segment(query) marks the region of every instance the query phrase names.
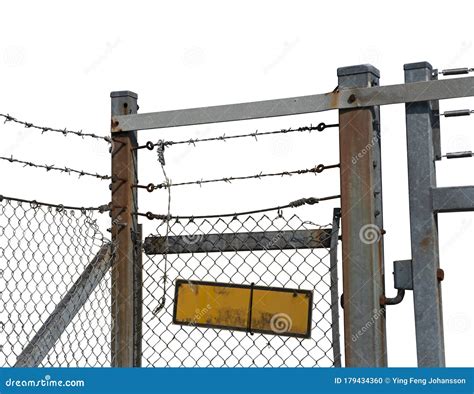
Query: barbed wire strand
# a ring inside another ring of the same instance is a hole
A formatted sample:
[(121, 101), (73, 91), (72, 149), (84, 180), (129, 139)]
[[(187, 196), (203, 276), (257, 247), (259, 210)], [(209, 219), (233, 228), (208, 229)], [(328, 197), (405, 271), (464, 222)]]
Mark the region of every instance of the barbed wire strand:
[(200, 138), (175, 141), (159, 141), (156, 143), (149, 141), (144, 145), (139, 146), (132, 149), (134, 150), (145, 149), (152, 150), (160, 143), (166, 147), (174, 145), (186, 144), (195, 146), (198, 143), (216, 141), (224, 141), (234, 139), (251, 137), (256, 139), (257, 141), (259, 136), (263, 136), (307, 131), (311, 132), (316, 130), (320, 132), (328, 128), (334, 128), (339, 126), (339, 124), (326, 124), (322, 122), (315, 126), (305, 126), (297, 128), (280, 129), (278, 130), (263, 132), (256, 131), (252, 133), (244, 134), (230, 135), (228, 136), (224, 134), (220, 136), (198, 139)]
[(313, 197), (296, 200), (285, 205), (249, 211), (220, 214), (203, 215), (185, 216), (174, 216), (169, 214), (165, 215), (155, 214), (151, 212), (142, 213), (138, 212), (132, 212), (133, 215), (146, 217), (150, 220), (159, 220), (166, 221), (184, 219), (194, 220), (195, 219), (202, 219), (226, 217), (235, 217), (244, 215), (248, 215), (273, 211), (280, 211), (287, 208), (295, 208), (304, 205), (313, 205), (322, 202), (340, 198), (340, 195), (332, 195), (329, 196), (318, 198)]
[(0, 201), (6, 200), (10, 201), (14, 201), (22, 203), (26, 203), (31, 204), (32, 208), (36, 208), (40, 206), (44, 206), (52, 208), (56, 208), (60, 212), (64, 210), (78, 210), (84, 213), (87, 211), (97, 211), (101, 213), (108, 211), (112, 208), (110, 203), (101, 205), (96, 207), (81, 207), (65, 205), (61, 204), (57, 204), (42, 202), (35, 200), (30, 200), (11, 197), (0, 195)]
[(0, 117), (5, 118), (4, 123), (11, 122), (22, 125), (26, 128), (30, 128), (40, 130), (42, 134), (46, 132), (53, 132), (63, 134), (64, 136), (71, 135), (75, 135), (83, 138), (86, 137), (105, 141), (111, 144), (111, 138), (107, 136), (100, 136), (96, 134), (92, 133), (86, 133), (81, 130), (71, 130), (66, 128), (62, 129), (55, 128), (43, 126), (39, 126), (29, 122), (19, 120), (7, 114), (0, 113)]
[(102, 180), (107, 180), (112, 178), (108, 175), (101, 175), (96, 173), (92, 173), (82, 170), (78, 170), (67, 167), (63, 167), (63, 168), (52, 165), (37, 164), (32, 162), (16, 159), (13, 156), (7, 157), (0, 156), (0, 160), (7, 161), (11, 163), (17, 163), (22, 164), (26, 167), (42, 168), (46, 170), (47, 172), (52, 171), (56, 171), (69, 174), (74, 173), (79, 174), (79, 178), (83, 176), (88, 176), (96, 178)]
[(155, 185), (151, 183), (147, 185), (142, 185), (136, 184), (131, 187), (146, 189), (148, 192), (152, 192), (158, 189), (166, 189), (170, 187), (180, 186), (197, 185), (202, 186), (202, 184), (216, 183), (220, 182), (231, 183), (236, 180), (240, 180), (261, 179), (267, 177), (300, 175), (304, 174), (313, 173), (316, 175), (327, 169), (340, 168), (339, 164), (328, 165), (320, 164), (312, 168), (272, 173), (266, 173), (260, 172), (259, 174), (243, 176), (227, 177), (203, 180), (204, 179), (199, 180), (173, 183), (171, 181)]

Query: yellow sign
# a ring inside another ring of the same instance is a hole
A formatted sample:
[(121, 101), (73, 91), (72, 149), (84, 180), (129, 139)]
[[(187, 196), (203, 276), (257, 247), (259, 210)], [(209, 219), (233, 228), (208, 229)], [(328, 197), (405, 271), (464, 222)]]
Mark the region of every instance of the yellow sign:
[(309, 338), (311, 334), (312, 291), (280, 288), (207, 282), (188, 281), (179, 279), (176, 283), (173, 323), (183, 325), (244, 331), (269, 334)]

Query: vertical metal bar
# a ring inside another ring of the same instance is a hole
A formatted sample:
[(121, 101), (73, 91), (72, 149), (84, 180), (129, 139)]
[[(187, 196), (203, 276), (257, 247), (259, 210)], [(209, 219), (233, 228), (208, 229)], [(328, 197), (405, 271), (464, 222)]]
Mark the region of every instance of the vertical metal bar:
[(143, 235), (142, 228), (142, 224), (138, 224), (138, 231), (134, 239), (136, 258), (134, 266), (134, 339), (134, 359), (133, 363), (134, 367), (141, 367), (142, 343), (142, 290), (143, 278), (142, 271), (142, 239)]
[[(432, 120), (431, 118), (432, 126), (432, 137), (434, 153), (434, 158), (438, 161), (442, 159), (441, 146), (440, 118), (439, 109), (439, 100), (432, 100), (431, 103), (432, 109), (431, 114)], [(438, 71), (433, 69), (432, 74), (432, 80), (438, 80)]]
[[(436, 187), (435, 159), (435, 149), (433, 145), (433, 104), (429, 101), (406, 104), (406, 117), (410, 218), (414, 301), (418, 365), (422, 367), (441, 367), (445, 365), (441, 291), (440, 283), (437, 278), (437, 271), (439, 267), (439, 254), (437, 216), (432, 209), (431, 188)], [(432, 66), (426, 62), (408, 64), (404, 66), (406, 83), (422, 81), (428, 81), (432, 79)]]
[[(344, 315), (345, 349), (345, 366), (350, 367), (381, 367), (387, 365), (385, 320), (385, 308), (379, 304), (384, 292), (383, 221), (382, 216), (382, 193), (380, 147), (379, 106), (356, 109), (339, 110), (340, 138), (342, 243)], [(379, 85), (379, 71), (371, 65), (359, 65), (338, 69), (339, 88), (366, 87)], [(349, 100), (356, 101), (358, 97), (352, 96)]]
[(330, 248), (330, 280), (332, 324), (331, 326), (332, 330), (333, 367), (341, 367), (340, 339), (339, 320), (339, 306), (338, 283), (338, 271), (337, 273), (339, 232), (340, 212), (339, 207), (334, 209), (333, 217)]
[[(116, 367), (133, 367), (134, 340), (134, 264), (137, 259), (132, 236), (138, 232), (136, 216), (131, 213), (137, 211), (137, 199), (136, 188), (131, 188), (136, 182), (137, 163), (136, 150), (131, 149), (137, 146), (136, 131), (112, 133), (112, 208), (111, 212), (112, 222), (112, 241), (115, 248), (115, 260), (112, 267), (112, 311), (111, 366)], [(112, 116), (137, 113), (137, 95), (129, 91), (111, 92)]]

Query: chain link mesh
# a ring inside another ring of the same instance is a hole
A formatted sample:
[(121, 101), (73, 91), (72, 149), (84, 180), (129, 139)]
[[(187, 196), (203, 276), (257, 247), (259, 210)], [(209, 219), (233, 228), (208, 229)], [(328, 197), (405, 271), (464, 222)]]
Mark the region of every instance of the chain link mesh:
[[(340, 355), (333, 349), (339, 349), (339, 336), (337, 312), (337, 286), (335, 269), (338, 265), (330, 262), (330, 248), (270, 250), (268, 246), (263, 250), (168, 254), (166, 264), (163, 254), (145, 256), (143, 266), (143, 366), (164, 367), (298, 367), (327, 367), (338, 365)], [(309, 339), (187, 326), (173, 325), (172, 318), (176, 279), (243, 284), (313, 290), (312, 334)], [(187, 246), (200, 242), (203, 234), (231, 233), (238, 237), (238, 233), (247, 232), (287, 231), (325, 229), (332, 229), (331, 224), (322, 226), (301, 220), (296, 214), (286, 218), (281, 214), (275, 215), (226, 217), (216, 218), (183, 220), (171, 219), (168, 236), (182, 236)], [(163, 236), (167, 234), (166, 222), (162, 221), (154, 235)], [(164, 308), (158, 311), (164, 294), (165, 298)], [(338, 229), (334, 228), (332, 233), (337, 237)], [(274, 242), (270, 239), (261, 242)]]
[[(110, 273), (111, 253), (104, 254), (101, 259), (94, 259), (97, 253), (111, 247), (98, 228), (94, 211), (84, 209), (80, 211), (49, 207), (0, 198), (0, 283), (1, 290), (0, 323), (3, 337), (0, 362), (1, 366), (27, 365), (34, 359), (42, 366), (110, 366), (111, 307), (110, 302)], [(86, 269), (88, 275), (81, 287), (78, 282)], [(32, 339), (40, 339), (25, 349)], [(102, 265), (100, 270), (93, 263)], [(61, 332), (61, 325), (66, 328)], [(37, 357), (43, 351), (43, 356)]]

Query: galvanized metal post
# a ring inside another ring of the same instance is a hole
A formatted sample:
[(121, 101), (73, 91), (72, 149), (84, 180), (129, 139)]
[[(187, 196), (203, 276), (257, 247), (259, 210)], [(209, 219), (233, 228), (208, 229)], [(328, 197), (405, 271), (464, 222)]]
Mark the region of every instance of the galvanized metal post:
[[(445, 365), (441, 289), (438, 278), (439, 260), (437, 214), (433, 212), (432, 199), (432, 188), (436, 188), (435, 162), (436, 158), (433, 143), (433, 127), (437, 127), (433, 122), (433, 102), (426, 101), (406, 104), (406, 117), (409, 193), (413, 284), (416, 333), (418, 365), (422, 367), (440, 367)], [(425, 62), (405, 64), (405, 83), (433, 80), (433, 70), (431, 65)]]
[[(137, 159), (136, 150), (131, 149), (137, 145), (136, 131), (121, 132), (112, 134), (112, 208), (111, 212), (112, 222), (112, 239), (115, 254), (115, 258), (112, 268), (112, 312), (111, 365), (115, 367), (134, 367), (134, 350), (138, 347), (134, 344), (140, 336), (136, 331), (136, 307), (141, 304), (141, 300), (135, 300), (140, 293), (136, 291), (137, 274), (135, 269), (138, 259), (138, 252), (134, 242), (139, 232), (136, 216), (132, 213), (137, 211), (137, 196), (136, 189), (131, 186), (137, 183)], [(137, 113), (137, 95), (129, 91), (111, 92), (112, 116)]]
[[(380, 140), (379, 106), (353, 109), (339, 110), (340, 137), (342, 245), (343, 277), (344, 330), (345, 334), (345, 366), (350, 367), (382, 367), (387, 365), (386, 346), (385, 310), (380, 301), (384, 293), (383, 222), (382, 215), (382, 196)], [(339, 91), (347, 88), (376, 86), (379, 82), (379, 71), (371, 65), (358, 65), (338, 69)], [(359, 98), (353, 93), (347, 100), (355, 104)]]

